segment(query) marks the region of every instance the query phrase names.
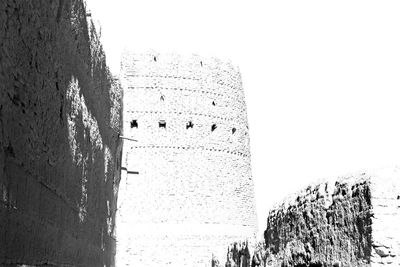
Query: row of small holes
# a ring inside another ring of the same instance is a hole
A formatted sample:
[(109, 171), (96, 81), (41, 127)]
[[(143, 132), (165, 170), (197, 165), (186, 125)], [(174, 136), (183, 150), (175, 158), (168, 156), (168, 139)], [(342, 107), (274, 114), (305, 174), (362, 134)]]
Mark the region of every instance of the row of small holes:
[[(157, 62), (157, 58), (158, 57), (154, 56), (153, 57), (154, 62)], [(201, 60), (200, 63), (201, 67), (203, 67), (203, 63)]]
[[(181, 76), (165, 75), (147, 75), (145, 74), (141, 75), (137, 74), (133, 74), (127, 73), (126, 75), (130, 77), (136, 77), (155, 78), (170, 78), (187, 80), (202, 81), (207, 81), (203, 79), (196, 77)], [(229, 87), (234, 91), (236, 91), (236, 87), (232, 84), (226, 83), (224, 81), (220, 80), (214, 82), (219, 85)]]
[(142, 146), (133, 146), (129, 147), (132, 149), (141, 148), (156, 148), (175, 149), (181, 149), (186, 150), (197, 149), (209, 151), (221, 152), (225, 152), (230, 154), (244, 156), (244, 157), (248, 157), (248, 155), (244, 153), (240, 152), (231, 151), (226, 149), (220, 149), (203, 147), (197, 146), (199, 147), (193, 146), (172, 146), (152, 145), (144, 145)]
[[(165, 96), (163, 95), (160, 96), (160, 101), (164, 101), (165, 100)], [(216, 106), (216, 105), (215, 101), (212, 101), (212, 105), (215, 106)]]
[[(133, 128), (138, 128), (138, 124), (137, 120), (132, 120), (130, 123), (130, 127)], [(166, 122), (164, 120), (160, 120), (159, 123), (159, 128), (166, 128)], [(194, 126), (195, 125), (191, 122), (193, 121), (189, 121), (186, 125), (186, 129), (193, 128)], [(211, 131), (214, 132), (212, 131), (216, 130), (217, 126), (218, 125), (214, 124), (211, 127)], [(236, 128), (232, 128), (232, 134), (235, 134), (236, 130)]]

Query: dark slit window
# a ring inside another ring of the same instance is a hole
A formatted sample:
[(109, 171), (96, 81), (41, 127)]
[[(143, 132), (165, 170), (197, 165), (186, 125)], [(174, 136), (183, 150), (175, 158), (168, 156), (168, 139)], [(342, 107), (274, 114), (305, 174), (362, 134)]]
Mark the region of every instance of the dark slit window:
[(193, 124), (192, 121), (189, 121), (186, 125), (186, 129), (193, 128)]
[(211, 131), (214, 131), (217, 127), (216, 123), (215, 125), (214, 123), (211, 127)]
[(138, 128), (138, 125), (137, 120), (132, 120), (130, 123), (131, 128)]
[(166, 128), (166, 122), (164, 120), (160, 120), (159, 123), (159, 128)]

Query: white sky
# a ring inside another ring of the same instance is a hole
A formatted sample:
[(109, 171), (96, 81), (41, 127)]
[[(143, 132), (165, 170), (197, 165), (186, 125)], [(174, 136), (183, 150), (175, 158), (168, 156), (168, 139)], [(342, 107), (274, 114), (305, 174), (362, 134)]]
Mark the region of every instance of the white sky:
[(112, 0), (87, 0), (94, 19), (100, 22), (102, 29), (102, 38), (109, 64), (114, 73), (119, 72), (119, 56), (124, 46), (140, 52), (152, 49), (158, 52), (194, 53), (204, 56), (216, 56), (223, 59), (229, 59), (241, 69), (248, 108), (250, 130), (253, 174), (256, 185), (256, 196), (260, 230), (265, 230), (267, 212), (271, 205), (315, 180), (329, 178), (360, 170), (398, 164), (400, 157), (400, 1), (380, 0), (290, 1), (286, 0), (266, 1), (204, 0), (200, 1), (180, 0)]

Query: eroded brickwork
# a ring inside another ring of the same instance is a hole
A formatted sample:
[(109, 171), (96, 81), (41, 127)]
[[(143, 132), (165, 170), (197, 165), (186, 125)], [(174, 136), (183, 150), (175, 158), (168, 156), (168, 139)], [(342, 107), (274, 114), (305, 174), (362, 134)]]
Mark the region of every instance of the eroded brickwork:
[(253, 186), (250, 164), (249, 141), (245, 101), (239, 71), (230, 64), (216, 59), (203, 58), (196, 56), (186, 57), (175, 55), (161, 55), (154, 53), (135, 55), (127, 52), (122, 62), (121, 81), (124, 91), (124, 137), (137, 139), (137, 142), (126, 140), (124, 145), (123, 166), (127, 170), (121, 181), (119, 200), (119, 214), (117, 222), (117, 260), (118, 266), (138, 265), (143, 266), (209, 266), (213, 252), (223, 260), (226, 256), (226, 245), (234, 241), (254, 238), (256, 230), (256, 219)]
[(94, 27), (87, 19), (84, 3), (80, 0), (16, 0), (0, 1), (0, 265), (24, 264), (29, 265), (86, 266), (112, 266), (115, 249), (114, 231), (117, 187), (119, 179), (121, 145), (119, 141), (119, 132), (121, 128), (121, 90), (117, 82), (113, 80), (106, 66), (104, 54)]
[(376, 266), (387, 264), (399, 265), (400, 243), (400, 232), (399, 228), (400, 216), (399, 194), (400, 190), (400, 169), (395, 168), (374, 172), (358, 174), (350, 177), (342, 178), (334, 182), (329, 182), (309, 187), (302, 192), (291, 197), (270, 211), (268, 219), (268, 225), (265, 232), (266, 252), (265, 266)]

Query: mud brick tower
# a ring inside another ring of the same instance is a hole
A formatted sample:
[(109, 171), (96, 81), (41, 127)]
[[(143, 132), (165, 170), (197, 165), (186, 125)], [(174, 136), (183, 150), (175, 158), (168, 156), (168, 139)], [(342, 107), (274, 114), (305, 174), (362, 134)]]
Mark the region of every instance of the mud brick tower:
[(119, 192), (117, 222), (117, 266), (210, 266), (212, 252), (223, 260), (226, 252), (226, 245), (234, 241), (254, 238), (257, 231), (253, 181), (251, 175), (249, 139), (246, 107), (239, 70), (230, 64), (217, 59), (152, 53), (136, 55), (126, 52), (123, 57), (121, 67), (121, 82), (124, 92), (124, 138), (122, 168), (123, 172)]

